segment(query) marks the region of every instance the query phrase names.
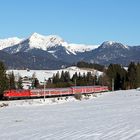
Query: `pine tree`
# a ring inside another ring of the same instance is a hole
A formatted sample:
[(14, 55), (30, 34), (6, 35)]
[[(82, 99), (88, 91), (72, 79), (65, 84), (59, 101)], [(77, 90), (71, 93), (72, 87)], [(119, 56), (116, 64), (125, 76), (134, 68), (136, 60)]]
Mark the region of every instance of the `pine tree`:
[(52, 82), (52, 78), (48, 78), (48, 84), (51, 84)]
[(93, 81), (94, 85), (98, 85), (99, 83), (97, 75), (96, 74), (93, 78)]
[(77, 85), (79, 86), (83, 85), (83, 78), (80, 72), (79, 72), (77, 80)]
[(32, 82), (31, 87), (33, 90), (35, 87), (35, 83), (36, 73), (34, 72), (32, 76), (32, 80), (31, 78)]
[(71, 79), (74, 85), (76, 86), (77, 84), (78, 75), (76, 71), (75, 73), (72, 77), (72, 79)]
[(22, 77), (20, 75), (17, 82), (17, 88), (19, 89), (23, 89)]
[(70, 73), (67, 71), (65, 71), (64, 76), (64, 80), (65, 78), (64, 82), (70, 82)]
[(34, 87), (37, 88), (39, 87), (39, 80), (36, 78), (35, 77), (34, 83)]
[(136, 86), (137, 88), (140, 87), (140, 64), (138, 63), (136, 67)]
[(131, 62), (128, 67), (128, 77), (130, 88), (133, 89), (131, 88), (136, 88), (136, 80), (137, 82), (136, 78), (137, 74), (136, 70), (136, 66), (134, 62)]
[(15, 78), (13, 71), (9, 74), (9, 89), (16, 89)]
[(63, 70), (61, 73), (60, 80), (60, 82), (65, 82), (65, 74)]
[(39, 86), (39, 81), (36, 77), (36, 73), (33, 73), (32, 78), (32, 83), (31, 87), (34, 88), (38, 88)]
[(109, 79), (109, 84), (110, 82), (109, 86), (111, 89), (112, 85), (112, 81), (115, 81), (113, 82), (114, 84), (114, 88), (115, 90), (124, 89), (124, 85), (126, 80), (126, 70), (118, 64), (110, 64), (107, 70), (106, 71), (106, 75), (107, 75)]
[(3, 93), (7, 88), (8, 90), (8, 80), (6, 74), (6, 69), (3, 62), (0, 62), (0, 98), (2, 98)]
[(60, 82), (59, 70), (56, 74), (56, 76), (54, 73), (52, 80), (53, 83), (55, 84), (59, 82)]
[(84, 72), (83, 74), (83, 85), (85, 86), (87, 82), (86, 74)]
[(87, 72), (87, 85), (93, 85), (93, 77), (91, 73), (92, 72)]

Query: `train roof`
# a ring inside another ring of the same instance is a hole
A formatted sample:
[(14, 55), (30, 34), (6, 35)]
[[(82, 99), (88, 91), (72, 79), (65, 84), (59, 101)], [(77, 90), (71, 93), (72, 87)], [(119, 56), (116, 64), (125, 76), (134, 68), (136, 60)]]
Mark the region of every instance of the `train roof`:
[[(71, 86), (73, 87), (61, 88), (45, 88), (45, 92), (46, 91), (59, 91), (57, 90), (61, 91), (70, 90), (68, 89), (74, 88), (78, 89), (79, 88), (88, 88), (95, 87), (93, 88), (104, 87), (106, 86)], [(20, 89), (14, 90), (16, 89), (13, 89), (9, 90), (5, 90), (8, 91), (18, 91), (18, 92), (22, 91), (26, 91), (31, 90), (31, 91), (44, 90), (44, 89)]]
[(72, 86), (72, 88), (85, 88), (85, 87), (87, 88), (96, 87), (94, 88), (99, 87), (105, 87), (103, 86)]

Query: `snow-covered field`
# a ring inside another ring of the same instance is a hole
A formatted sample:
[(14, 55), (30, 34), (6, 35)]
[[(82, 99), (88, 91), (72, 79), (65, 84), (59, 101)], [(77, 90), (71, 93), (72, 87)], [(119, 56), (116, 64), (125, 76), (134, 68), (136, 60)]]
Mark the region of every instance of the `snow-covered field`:
[(95, 70), (89, 70), (81, 69), (77, 67), (73, 66), (74, 67), (69, 67), (64, 69), (54, 70), (28, 70), (30, 71), (26, 70), (8, 70), (7, 73), (11, 72), (13, 71), (15, 75), (16, 76), (21, 75), (19, 76), (25, 77), (25, 76), (29, 77), (33, 77), (32, 76), (34, 73), (40, 82), (44, 82), (44, 78), (47, 79), (53, 77), (53, 75), (57, 73), (58, 72), (59, 72), (60, 76), (62, 71), (66, 72), (64, 71), (69, 71), (70, 73), (71, 78), (76, 71), (79, 75), (79, 71), (82, 75), (83, 73), (87, 74), (85, 73), (90, 72), (94, 75), (96, 74), (98, 76), (102, 74), (102, 72)]
[(140, 91), (132, 90), (126, 91), (120, 91), (104, 93), (88, 100), (76, 101), (74, 99), (70, 98), (68, 102), (60, 101), (57, 103), (51, 103), (50, 99), (46, 99), (46, 102), (44, 103), (38, 100), (30, 100), (30, 104), (28, 101), (15, 101), (7, 107), (0, 108), (0, 140), (140, 140)]

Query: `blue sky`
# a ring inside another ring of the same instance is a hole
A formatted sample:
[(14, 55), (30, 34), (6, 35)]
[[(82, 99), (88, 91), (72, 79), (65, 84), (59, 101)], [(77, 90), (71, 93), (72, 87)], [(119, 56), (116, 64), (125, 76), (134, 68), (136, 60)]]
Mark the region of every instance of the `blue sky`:
[(45, 35), (55, 34), (61, 36), (65, 40), (70, 43), (98, 44), (101, 44), (103, 41), (110, 40), (121, 42), (125, 44), (132, 45), (140, 45), (140, 0), (0, 0), (0, 38), (4, 38), (16, 36), (22, 38), (28, 37), (34, 32), (36, 32)]

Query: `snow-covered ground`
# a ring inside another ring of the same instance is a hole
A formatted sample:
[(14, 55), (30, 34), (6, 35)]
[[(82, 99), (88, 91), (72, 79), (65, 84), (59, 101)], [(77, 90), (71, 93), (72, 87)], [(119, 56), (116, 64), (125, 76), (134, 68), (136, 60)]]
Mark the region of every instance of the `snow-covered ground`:
[(140, 91), (134, 90), (130, 90), (126, 91), (120, 91), (104, 93), (98, 95), (98, 96), (88, 100), (76, 101), (71, 98), (68, 102), (65, 103), (61, 101), (63, 104), (60, 103), (50, 104), (50, 99), (46, 99), (46, 101), (44, 104), (43, 102), (37, 103), (37, 100), (31, 102), (31, 104), (24, 103), (22, 104), (18, 104), (18, 101), (14, 101), (15, 105), (12, 104), (7, 107), (0, 108), (0, 140), (140, 140)]

